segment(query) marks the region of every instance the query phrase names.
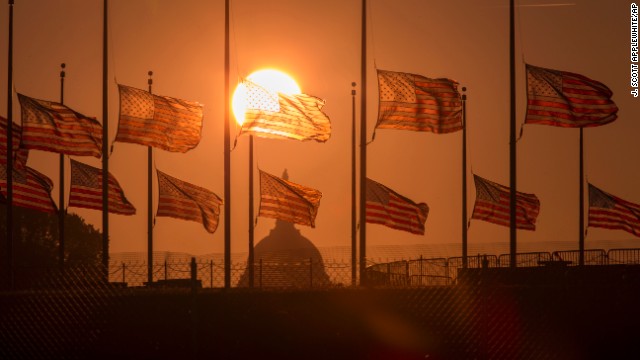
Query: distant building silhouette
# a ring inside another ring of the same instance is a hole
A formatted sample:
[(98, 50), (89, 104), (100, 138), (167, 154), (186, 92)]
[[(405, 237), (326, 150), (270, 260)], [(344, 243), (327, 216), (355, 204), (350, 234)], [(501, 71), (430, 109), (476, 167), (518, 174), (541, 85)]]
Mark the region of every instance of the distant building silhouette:
[[(277, 220), (276, 225), (267, 236), (257, 243), (254, 249), (255, 268), (254, 275), (254, 287), (300, 288), (319, 287), (326, 287), (332, 283), (325, 271), (323, 260), (319, 251), (310, 240), (301, 235), (300, 231), (292, 223)], [(247, 268), (239, 280), (238, 287), (249, 287), (249, 274)]]

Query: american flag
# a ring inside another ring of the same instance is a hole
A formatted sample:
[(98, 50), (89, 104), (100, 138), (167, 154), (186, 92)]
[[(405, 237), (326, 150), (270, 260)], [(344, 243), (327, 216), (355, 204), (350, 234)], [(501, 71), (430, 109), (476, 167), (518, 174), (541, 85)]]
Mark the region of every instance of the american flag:
[(218, 226), (220, 211), (220, 207), (223, 202), (221, 198), (214, 193), (206, 189), (183, 181), (157, 170), (159, 193), (157, 216), (171, 217), (179, 219), (200, 222), (209, 233), (214, 233)]
[[(13, 141), (14, 163), (13, 162), (14, 170), (24, 173), (28, 156), (28, 149), (20, 149), (20, 143), (22, 128), (14, 122), (12, 123), (13, 131), (12, 135)], [(7, 133), (8, 127), (8, 120), (0, 116), (0, 165), (6, 166), (8, 161), (7, 156), (7, 146), (8, 140)]]
[[(25, 167), (24, 173), (13, 170), (13, 205), (45, 212), (53, 212), (57, 211), (56, 206), (51, 197), (51, 191), (53, 187), (52, 181), (45, 175), (29, 167)], [(7, 169), (6, 165), (0, 165), (0, 187), (2, 188), (3, 202), (6, 202), (7, 194)]]
[(532, 124), (539, 124), (573, 128), (580, 127), (590, 127), (603, 125), (615, 121), (618, 109), (615, 103), (611, 100), (612, 92), (606, 85), (579, 74), (568, 72), (542, 68), (526, 64), (527, 80), (527, 109), (525, 123)]
[[(474, 174), (474, 181), (476, 189), (476, 199), (473, 211), (472, 218), (510, 227), (510, 188), (490, 181), (480, 177)], [(535, 223), (540, 210), (540, 203), (537, 197), (533, 194), (529, 194), (520, 192), (516, 192), (516, 228), (527, 230), (535, 230)]]
[(379, 110), (376, 128), (383, 129), (393, 129), (431, 132), (439, 134), (454, 132), (462, 129), (462, 104), (460, 95), (457, 90), (458, 83), (452, 80), (444, 78), (431, 79), (420, 75), (382, 70), (378, 70), (379, 100)]
[(59, 103), (31, 98), (18, 93), (19, 100), (21, 107), (22, 125), (22, 132), (21, 147), (28, 149), (34, 149), (79, 156), (94, 156), (100, 159), (102, 151), (102, 125), (94, 119), (85, 116)]
[(312, 140), (319, 142), (326, 142), (331, 134), (331, 125), (329, 117), (321, 111), (326, 102), (316, 97), (304, 94), (288, 95), (281, 93), (273, 94), (249, 80), (244, 80), (247, 93), (247, 106), (245, 114), (245, 119), (242, 125), (241, 133), (250, 133), (260, 137), (277, 139)]
[(425, 231), (425, 224), (429, 211), (427, 204), (423, 203), (418, 204), (383, 185), (373, 180), (366, 178), (366, 222), (371, 223), (384, 225), (395, 229), (407, 231), (414, 234), (424, 235)]
[(260, 184), (261, 198), (259, 212), (259, 216), (277, 219), (293, 223), (315, 227), (315, 220), (321, 200), (322, 193), (318, 190), (300, 185), (264, 172), (260, 170)]
[(159, 148), (167, 151), (184, 153), (196, 147), (200, 141), (203, 118), (203, 105), (197, 102), (184, 100), (163, 96), (153, 95), (146, 91), (123, 85), (118, 85), (120, 97), (120, 113), (118, 129), (115, 141), (132, 143)]
[(589, 190), (589, 207), (588, 226), (611, 229), (620, 229), (640, 237), (640, 205), (629, 202), (605, 192), (591, 184), (588, 184)]
[[(68, 207), (74, 207), (101, 210), (103, 209), (102, 186), (102, 170), (86, 164), (71, 159), (71, 181)], [(108, 211), (112, 213), (126, 215), (133, 215), (137, 212), (135, 208), (126, 198), (123, 191), (115, 177), (109, 173), (108, 184), (109, 193), (108, 200)]]

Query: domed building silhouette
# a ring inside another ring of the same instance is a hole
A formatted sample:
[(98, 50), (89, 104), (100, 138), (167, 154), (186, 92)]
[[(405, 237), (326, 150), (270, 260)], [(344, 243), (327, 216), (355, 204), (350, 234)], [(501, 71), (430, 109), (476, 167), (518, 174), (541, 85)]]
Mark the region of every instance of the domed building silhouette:
[[(325, 270), (323, 259), (317, 247), (308, 239), (301, 234), (300, 230), (295, 227), (293, 223), (277, 220), (275, 226), (268, 235), (257, 243), (254, 248), (254, 287), (287, 288), (331, 287), (331, 281)], [(238, 283), (238, 287), (249, 287), (249, 272), (247, 266)], [(288, 180), (288, 175), (285, 169), (283, 179)]]

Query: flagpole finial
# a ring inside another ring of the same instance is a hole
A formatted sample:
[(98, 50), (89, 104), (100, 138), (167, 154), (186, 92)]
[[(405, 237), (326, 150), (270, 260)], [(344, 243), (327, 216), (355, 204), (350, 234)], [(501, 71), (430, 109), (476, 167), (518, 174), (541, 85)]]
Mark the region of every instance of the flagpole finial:
[(148, 81), (148, 85), (152, 85), (153, 81), (152, 77), (153, 75), (153, 71), (149, 70), (148, 73), (149, 78)]
[(355, 83), (357, 82), (352, 82), (351, 84), (354, 89), (352, 89), (351, 94), (354, 95), (356, 94), (356, 92), (355, 88), (357, 84)]
[(65, 73), (64, 68), (65, 70), (66, 65), (65, 63), (61, 63), (61, 69), (62, 69), (60, 73), (60, 77), (63, 78), (65, 77)]
[(463, 86), (461, 89), (463, 93), (462, 96), (462, 100), (466, 100), (466, 87)]

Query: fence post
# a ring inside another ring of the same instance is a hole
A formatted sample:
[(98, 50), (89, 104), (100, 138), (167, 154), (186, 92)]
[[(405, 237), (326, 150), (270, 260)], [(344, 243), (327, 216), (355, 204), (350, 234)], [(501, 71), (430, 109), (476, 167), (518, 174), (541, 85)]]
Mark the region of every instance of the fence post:
[(409, 286), (410, 284), (410, 280), (409, 265), (409, 261), (411, 260), (407, 260), (405, 264), (406, 278), (405, 282), (405, 286)]
[(126, 280), (125, 274), (126, 266), (124, 262), (122, 264), (122, 270), (123, 272), (122, 279), (123, 285), (126, 281), (125, 278)]
[(423, 272), (423, 257), (421, 253), (420, 258), (420, 264), (419, 271), (420, 269), (419, 285), (425, 285), (427, 278), (425, 274)]
[(445, 278), (447, 282), (447, 284), (451, 284), (452, 283), (452, 279), (450, 277), (449, 260), (449, 258), (445, 258)]
[(387, 285), (390, 286), (391, 284), (391, 277), (390, 264), (391, 263), (387, 262)]
[(309, 260), (310, 260), (309, 272), (310, 270), (310, 288), (313, 288), (313, 260), (310, 256)]
[(259, 279), (260, 289), (262, 289), (263, 283), (263, 260), (261, 257), (259, 262), (260, 270), (260, 274)]
[(192, 289), (194, 292), (196, 288), (197, 278), (197, 264), (194, 256), (191, 259), (191, 279)]

